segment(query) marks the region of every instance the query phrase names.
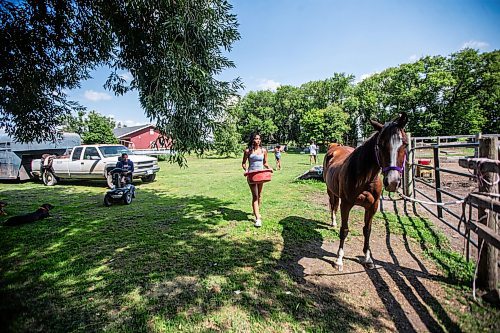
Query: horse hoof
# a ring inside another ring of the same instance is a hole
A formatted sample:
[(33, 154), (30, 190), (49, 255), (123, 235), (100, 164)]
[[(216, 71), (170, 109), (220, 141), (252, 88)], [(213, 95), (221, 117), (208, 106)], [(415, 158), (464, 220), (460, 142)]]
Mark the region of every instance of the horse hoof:
[(369, 263), (365, 263), (364, 266), (368, 269), (374, 269), (375, 267), (374, 263), (372, 262), (367, 262)]
[(336, 228), (337, 227), (337, 223), (336, 222), (332, 222), (331, 225), (332, 227)]
[(339, 272), (342, 272), (343, 270), (343, 265), (336, 264), (338, 265), (336, 265), (337, 267)]

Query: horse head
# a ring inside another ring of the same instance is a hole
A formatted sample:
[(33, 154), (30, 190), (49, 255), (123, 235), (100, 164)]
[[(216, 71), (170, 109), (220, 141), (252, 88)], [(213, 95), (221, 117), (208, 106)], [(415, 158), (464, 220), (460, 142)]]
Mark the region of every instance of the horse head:
[(371, 124), (378, 133), (375, 148), (375, 153), (379, 167), (381, 168), (384, 177), (383, 182), (385, 190), (391, 192), (395, 192), (400, 184), (406, 158), (406, 152), (407, 142), (404, 128), (408, 120), (406, 113), (402, 113), (399, 117), (390, 122), (388, 122), (383, 125), (374, 120), (370, 120)]

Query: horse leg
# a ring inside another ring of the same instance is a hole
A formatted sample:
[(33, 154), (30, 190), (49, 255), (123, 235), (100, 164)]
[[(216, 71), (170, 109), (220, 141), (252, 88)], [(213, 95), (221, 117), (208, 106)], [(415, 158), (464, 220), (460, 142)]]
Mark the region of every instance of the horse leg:
[(333, 194), (332, 192), (328, 191), (330, 207), (331, 217), (331, 224), (333, 227), (337, 227), (336, 214), (339, 205), (340, 199)]
[(374, 215), (377, 210), (377, 205), (373, 206), (365, 209), (365, 213), (364, 220), (365, 224), (363, 228), (364, 242), (363, 252), (365, 256), (364, 261), (365, 268), (372, 269), (375, 267), (373, 261), (369, 244), (370, 240), (372, 220)]
[(349, 231), (348, 227), (348, 223), (349, 213), (352, 207), (353, 206), (349, 204), (345, 204), (343, 200), (340, 205), (341, 209), (341, 214), (342, 224), (340, 230), (340, 243), (338, 252), (338, 256), (336, 264), (340, 272), (341, 271), (343, 270), (343, 262), (344, 250), (343, 250), (345, 238), (347, 237)]
[(340, 198), (334, 196), (331, 198), (331, 202), (333, 198), (333, 203), (332, 201), (331, 204), (332, 205), (331, 212), (331, 219), (332, 225), (333, 227), (337, 227), (336, 217), (336, 213), (338, 209), (340, 201)]

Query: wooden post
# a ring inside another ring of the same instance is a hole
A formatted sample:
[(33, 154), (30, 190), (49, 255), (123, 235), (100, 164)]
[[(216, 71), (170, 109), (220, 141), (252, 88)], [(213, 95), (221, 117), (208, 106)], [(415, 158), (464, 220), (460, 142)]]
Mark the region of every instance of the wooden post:
[[(412, 174), (411, 173), (412, 180), (413, 198), (416, 199), (415, 182), (416, 173), (415, 160), (415, 155), (416, 150), (414, 150), (412, 156), (411, 154)], [(412, 139), (413, 142), (412, 147), (415, 148), (417, 147), (417, 142), (415, 138)], [(415, 206), (415, 202), (413, 202), (414, 208)]]
[[(441, 189), (440, 173), (439, 152), (439, 147), (440, 139), (438, 136), (437, 140), (438, 144), (433, 147), (434, 158), (435, 174), (436, 199), (436, 202), (442, 202), (442, 197), (440, 189)], [(437, 214), (439, 218), (443, 218), (442, 207), (438, 205), (437, 208)]]
[[(481, 138), (482, 138), (482, 133), (479, 133), (475, 135), (475, 142), (478, 143), (479, 143)], [(474, 149), (474, 156), (475, 158), (479, 157), (479, 147), (475, 148)]]
[(411, 133), (406, 133), (408, 146), (407, 145), (407, 149), (408, 155), (406, 161), (404, 177), (404, 194), (409, 197), (413, 195), (413, 170), (411, 170), (415, 167), (412, 165), (413, 160), (414, 160), (413, 156), (414, 152), (412, 149), (412, 142)]
[[(479, 143), (481, 138), (482, 138), (482, 133), (477, 133), (475, 136), (475, 142), (478, 143)], [(474, 150), (474, 158), (478, 158), (479, 156), (479, 147), (475, 147)], [(477, 176), (477, 168), (474, 168), (473, 171), (474, 176)], [(469, 178), (469, 180), (473, 180), (473, 178)]]
[[(494, 247), (483, 241), (480, 237), (477, 244), (480, 246), (482, 242), (483, 246), (479, 260), (478, 267), (478, 273), (476, 283), (477, 287), (486, 291), (496, 293), (494, 296), (498, 302), (498, 291), (497, 287), (498, 275), (498, 265), (497, 267), (498, 251)], [(479, 153), (479, 157), (483, 157), (495, 160), (498, 160), (498, 139), (495, 137), (486, 137), (480, 139)], [(494, 184), (499, 175), (493, 172), (482, 172), (478, 169), (479, 185), (479, 192), (498, 193), (498, 184)], [(498, 232), (496, 223), (494, 213), (488, 214), (485, 208), (478, 207), (478, 221), (481, 223)], [(494, 185), (489, 185), (489, 183)]]

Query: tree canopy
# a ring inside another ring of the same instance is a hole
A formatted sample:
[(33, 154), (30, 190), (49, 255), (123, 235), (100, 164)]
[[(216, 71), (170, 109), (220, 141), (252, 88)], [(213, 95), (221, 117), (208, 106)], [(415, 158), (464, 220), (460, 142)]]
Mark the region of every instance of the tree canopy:
[[(66, 90), (79, 87), (81, 81), (89, 78), (92, 70), (100, 66), (110, 67), (110, 75), (104, 86), (118, 94), (123, 94), (132, 89), (138, 91), (141, 105), (160, 131), (174, 138), (174, 147), (180, 162), (184, 153), (194, 151), (201, 152), (210, 146), (209, 137), (214, 132), (225, 102), (241, 85), (239, 78), (225, 82), (215, 77), (226, 68), (235, 66), (224, 54), (231, 50), (232, 43), (240, 38), (236, 16), (231, 13), (232, 6), (225, 0), (174, 0), (158, 1), (136, 0), (97, 0), (93, 1), (75, 0), (15, 1), (0, 0), (0, 41), (4, 47), (0, 48), (0, 126), (21, 141), (55, 139), (57, 127), (67, 114), (81, 110), (81, 106), (67, 98)], [(125, 70), (129, 70), (133, 78), (129, 84), (118, 74)]]
[(415, 136), (446, 135), (488, 133), (500, 133), (500, 115), (498, 111), (500, 98), (500, 51), (481, 53), (472, 49), (464, 49), (447, 56), (427, 56), (410, 63), (402, 64), (372, 75), (359, 82), (355, 82), (353, 76), (343, 73), (335, 73), (332, 77), (322, 80), (307, 82), (298, 87), (282, 86), (275, 91), (261, 91), (251, 92), (242, 98), (237, 106), (240, 119), (239, 132), (243, 141), (250, 132), (257, 130), (261, 132), (265, 141), (304, 144), (312, 139), (325, 143), (333, 141), (355, 145), (358, 138), (367, 136), (373, 131), (368, 119), (374, 118), (386, 122), (404, 110), (409, 115), (408, 130)]
[(113, 119), (104, 116), (95, 111), (92, 111), (87, 114), (83, 111), (79, 111), (77, 116), (67, 116), (63, 123), (63, 131), (76, 133), (80, 135), (85, 144), (105, 144), (119, 143), (113, 132), (113, 128), (115, 127), (115, 123)]

